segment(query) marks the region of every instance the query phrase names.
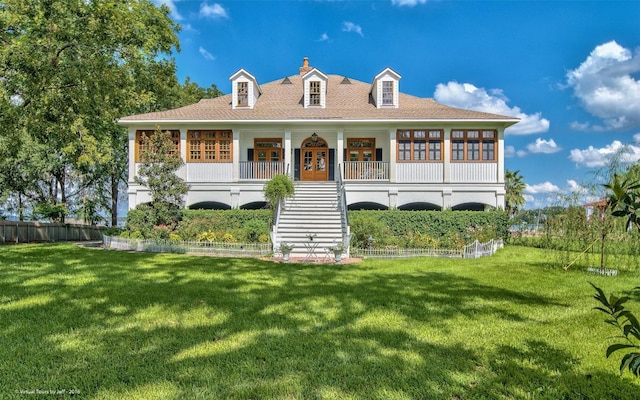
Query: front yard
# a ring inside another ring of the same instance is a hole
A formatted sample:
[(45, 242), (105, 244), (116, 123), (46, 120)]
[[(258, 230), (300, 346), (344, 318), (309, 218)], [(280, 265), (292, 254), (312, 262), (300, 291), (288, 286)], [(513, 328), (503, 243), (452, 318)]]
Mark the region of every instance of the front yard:
[(592, 307), (596, 306), (590, 280), (607, 292), (635, 296), (627, 307), (640, 315), (640, 299), (630, 291), (639, 284), (637, 272), (627, 272), (608, 278), (587, 274), (583, 267), (567, 271), (547, 265), (541, 250), (509, 246), (492, 257), (472, 260), (433, 259), (372, 260), (346, 265), (281, 264), (258, 260), (133, 253), (81, 248), (70, 244), (5, 246), (0, 248), (0, 398), (169, 399), (461, 399), (489, 398), (522, 399), (634, 399), (640, 391), (640, 382), (629, 375), (618, 376), (619, 354), (606, 359), (607, 338), (616, 333)]

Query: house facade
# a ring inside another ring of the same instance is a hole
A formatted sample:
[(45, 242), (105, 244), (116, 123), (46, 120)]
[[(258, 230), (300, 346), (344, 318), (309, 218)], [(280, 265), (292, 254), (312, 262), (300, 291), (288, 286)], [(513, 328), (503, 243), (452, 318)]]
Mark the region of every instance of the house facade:
[(449, 107), (428, 98), (420, 98), (400, 92), (401, 76), (388, 67), (367, 83), (338, 75), (330, 75), (310, 66), (306, 57), (297, 74), (261, 85), (248, 71), (241, 69), (230, 76), (232, 93), (181, 108), (125, 117), (118, 122), (129, 130), (129, 208), (150, 201), (148, 189), (133, 182), (139, 165), (144, 136), (158, 128), (171, 133), (175, 148), (186, 164), (177, 172), (191, 187), (185, 199), (187, 208), (256, 208), (264, 205), (263, 189), (265, 182), (277, 174), (287, 174), (299, 182), (341, 181), (344, 186), (348, 208), (398, 209), (471, 209), (504, 208), (504, 130), (519, 121), (511, 117)]

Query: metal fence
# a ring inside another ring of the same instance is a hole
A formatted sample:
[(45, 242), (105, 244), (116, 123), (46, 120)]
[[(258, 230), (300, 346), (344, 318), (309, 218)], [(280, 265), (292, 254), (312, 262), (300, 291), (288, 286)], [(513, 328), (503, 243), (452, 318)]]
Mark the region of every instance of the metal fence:
[(50, 242), (61, 241), (89, 241), (102, 240), (102, 231), (106, 228), (96, 226), (76, 224), (50, 223), (15, 221), (3, 221), (0, 221), (0, 243)]
[(271, 244), (257, 243), (235, 243), (213, 242), (179, 241), (170, 241), (146, 239), (134, 239), (112, 236), (103, 236), (103, 244), (104, 248), (109, 249), (145, 252), (170, 253), (182, 253), (211, 255), (229, 257), (255, 257), (266, 256), (272, 252), (272, 248)]
[(480, 243), (477, 241), (460, 249), (405, 249), (394, 246), (388, 246), (384, 248), (351, 249), (351, 256), (362, 258), (401, 258), (424, 257), (447, 258), (476, 258), (493, 255), (498, 249), (503, 248), (503, 242), (501, 238), (497, 240), (491, 240), (486, 243)]

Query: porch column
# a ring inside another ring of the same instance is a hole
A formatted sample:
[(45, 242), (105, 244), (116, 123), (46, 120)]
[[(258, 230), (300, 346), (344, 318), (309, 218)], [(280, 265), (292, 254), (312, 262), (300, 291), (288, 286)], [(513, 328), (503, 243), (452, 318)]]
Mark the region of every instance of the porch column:
[(443, 199), (442, 206), (442, 210), (446, 210), (451, 208), (451, 202), (452, 190), (450, 189), (444, 189), (442, 193)]
[[(129, 174), (128, 181), (133, 183), (136, 172), (136, 165), (137, 161), (135, 157), (136, 147), (137, 143), (136, 142), (136, 130), (132, 127), (128, 127), (128, 140), (129, 144), (128, 148), (129, 154)], [(129, 204), (131, 205), (131, 200)]]
[(294, 164), (293, 166), (294, 159), (294, 155), (292, 146), (291, 141), (291, 130), (284, 130), (284, 162), (285, 173), (286, 173), (287, 163), (289, 166), (289, 175), (293, 180), (293, 174)]
[(234, 128), (232, 131), (233, 136), (232, 153), (233, 151), (232, 158), (232, 182), (239, 182), (240, 162), (240, 132)]
[[(505, 165), (504, 160), (504, 128), (500, 128), (502, 129), (498, 129), (498, 141), (497, 146), (498, 144), (497, 153), (497, 183), (505, 183), (505, 176), (504, 169)], [(503, 206), (504, 209), (504, 202), (502, 202)]]
[(449, 128), (444, 130), (443, 153), (443, 176), (442, 178), (444, 183), (450, 183), (451, 181), (450, 174), (451, 176), (451, 128)]
[(389, 131), (389, 139), (390, 143), (389, 150), (390, 148), (389, 163), (389, 181), (394, 183), (397, 181), (396, 172), (396, 161), (397, 153), (396, 148), (397, 150), (396, 143), (396, 129), (392, 128)]
[(182, 160), (186, 165), (187, 162), (187, 129), (185, 128), (181, 128), (180, 131), (180, 153)]
[[(336, 155), (336, 164), (339, 169), (344, 168), (344, 157), (343, 159), (344, 153), (344, 131), (341, 127), (337, 132)], [(336, 174), (342, 174), (343, 170), (344, 169), (336, 171)], [(335, 179), (337, 180), (337, 176)]]

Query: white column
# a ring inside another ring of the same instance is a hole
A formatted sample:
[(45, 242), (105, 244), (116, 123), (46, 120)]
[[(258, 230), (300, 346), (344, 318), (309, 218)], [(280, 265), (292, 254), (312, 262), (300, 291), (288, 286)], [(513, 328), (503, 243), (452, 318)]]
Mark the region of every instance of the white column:
[(232, 182), (239, 182), (240, 168), (240, 132), (235, 129), (231, 132), (233, 133), (232, 156), (233, 163), (232, 170)]
[(504, 156), (504, 128), (498, 130), (497, 153), (497, 183), (505, 183), (505, 174), (504, 167), (505, 169)]
[(449, 128), (444, 130), (443, 151), (443, 183), (450, 183), (451, 181), (450, 174), (451, 176), (451, 128)]
[(335, 172), (337, 180), (337, 175), (343, 172), (339, 169), (344, 167), (344, 147), (345, 149), (344, 142), (344, 131), (342, 127), (337, 131), (336, 158), (336, 163), (337, 167)]
[(137, 161), (135, 157), (137, 144), (136, 141), (136, 130), (132, 127), (128, 127), (129, 157), (129, 176), (128, 181), (133, 182), (135, 176), (136, 168), (136, 163)]
[(284, 130), (284, 153), (283, 153), (285, 161), (284, 166), (286, 172), (287, 165), (289, 165), (289, 175), (293, 180), (294, 159), (294, 155), (292, 145), (291, 137), (291, 133), (290, 129)]
[(392, 128), (389, 131), (389, 154), (389, 178), (390, 182), (397, 182), (396, 171), (396, 159), (397, 155), (396, 134), (396, 129)]

